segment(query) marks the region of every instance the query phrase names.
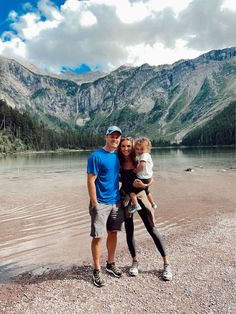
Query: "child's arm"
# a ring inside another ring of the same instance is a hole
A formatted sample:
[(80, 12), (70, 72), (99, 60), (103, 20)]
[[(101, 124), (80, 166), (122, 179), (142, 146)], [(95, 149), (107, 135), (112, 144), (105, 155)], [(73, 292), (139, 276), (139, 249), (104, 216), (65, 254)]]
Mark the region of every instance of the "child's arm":
[(135, 174), (136, 173), (140, 172), (145, 168), (146, 164), (146, 161), (140, 161), (139, 165), (137, 166), (139, 167), (137, 167), (133, 170)]

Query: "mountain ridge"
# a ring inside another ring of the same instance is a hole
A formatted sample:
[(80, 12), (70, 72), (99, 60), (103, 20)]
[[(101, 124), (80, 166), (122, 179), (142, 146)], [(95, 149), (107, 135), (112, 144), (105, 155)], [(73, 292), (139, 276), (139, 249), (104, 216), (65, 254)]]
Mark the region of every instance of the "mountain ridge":
[(101, 76), (89, 82), (78, 82), (65, 77), (61, 78), (49, 74), (37, 73), (12, 59), (0, 57), (0, 72), (2, 79), (0, 83), (0, 98), (4, 100), (10, 105), (21, 110), (26, 110), (43, 117), (47, 115), (55, 116), (83, 129), (90, 129), (96, 132), (103, 132), (109, 124), (118, 124), (127, 133), (134, 135), (147, 135), (153, 139), (158, 138), (166, 139), (177, 143), (181, 141), (183, 137), (193, 129), (204, 123), (218, 112), (224, 109), (230, 102), (236, 98), (236, 47), (219, 50), (213, 50), (194, 59), (180, 60), (170, 65), (151, 66), (147, 63), (138, 67), (122, 66), (110, 73)]

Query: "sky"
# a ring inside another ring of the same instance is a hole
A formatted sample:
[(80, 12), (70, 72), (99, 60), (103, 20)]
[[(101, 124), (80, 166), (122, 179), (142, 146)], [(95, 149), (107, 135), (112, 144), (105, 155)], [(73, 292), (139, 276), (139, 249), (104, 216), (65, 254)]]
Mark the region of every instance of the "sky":
[(110, 72), (122, 65), (139, 66), (145, 63), (152, 65), (171, 64), (181, 59), (192, 59), (213, 49), (222, 49), (228, 47), (236, 47), (236, 0), (230, 0), (27, 0), (0, 0), (0, 55), (20, 61), (31, 63), (45, 71), (57, 73), (65, 71), (81, 72), (94, 71)]

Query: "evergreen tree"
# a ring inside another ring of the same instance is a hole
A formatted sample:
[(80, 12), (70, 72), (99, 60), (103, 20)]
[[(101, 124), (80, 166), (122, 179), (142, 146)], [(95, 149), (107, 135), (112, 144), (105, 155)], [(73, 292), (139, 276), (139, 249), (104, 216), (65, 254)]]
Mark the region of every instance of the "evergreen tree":
[(189, 146), (194, 145), (235, 145), (236, 143), (235, 133), (236, 123), (236, 101), (232, 101), (229, 106), (225, 108), (219, 113), (211, 120), (209, 121), (203, 126), (194, 130), (188, 134), (184, 137), (181, 144)]

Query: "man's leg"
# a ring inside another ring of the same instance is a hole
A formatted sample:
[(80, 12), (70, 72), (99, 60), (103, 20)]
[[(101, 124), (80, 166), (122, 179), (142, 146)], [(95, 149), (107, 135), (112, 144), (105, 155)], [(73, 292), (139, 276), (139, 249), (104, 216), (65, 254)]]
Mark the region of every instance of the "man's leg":
[(111, 273), (114, 276), (118, 278), (120, 278), (122, 274), (120, 270), (116, 267), (115, 262), (115, 256), (117, 241), (117, 232), (114, 232), (108, 231), (107, 240), (107, 248), (108, 256), (106, 268), (107, 272)]
[(117, 242), (117, 231), (119, 231), (122, 229), (122, 225), (124, 218), (123, 208), (121, 206), (121, 202), (116, 203), (118, 204), (112, 204), (112, 209), (108, 218), (107, 223), (107, 243), (106, 241), (107, 249), (107, 255), (108, 253), (107, 261), (106, 270), (114, 276), (119, 278), (122, 274), (120, 270), (116, 267), (115, 262), (115, 257)]
[(100, 269), (100, 261), (102, 250), (102, 238), (93, 238), (91, 244), (92, 255), (94, 264), (94, 269)]
[(100, 265), (100, 261), (102, 249), (102, 238), (95, 238), (95, 237), (92, 239), (91, 246), (92, 253), (94, 265), (93, 275), (92, 279), (95, 286), (100, 287), (102, 287), (105, 283), (105, 282), (101, 275)]
[(106, 241), (108, 257), (108, 262), (109, 264), (114, 262), (115, 260), (115, 254), (117, 243), (117, 232), (114, 232), (108, 231), (107, 238), (107, 243)]

